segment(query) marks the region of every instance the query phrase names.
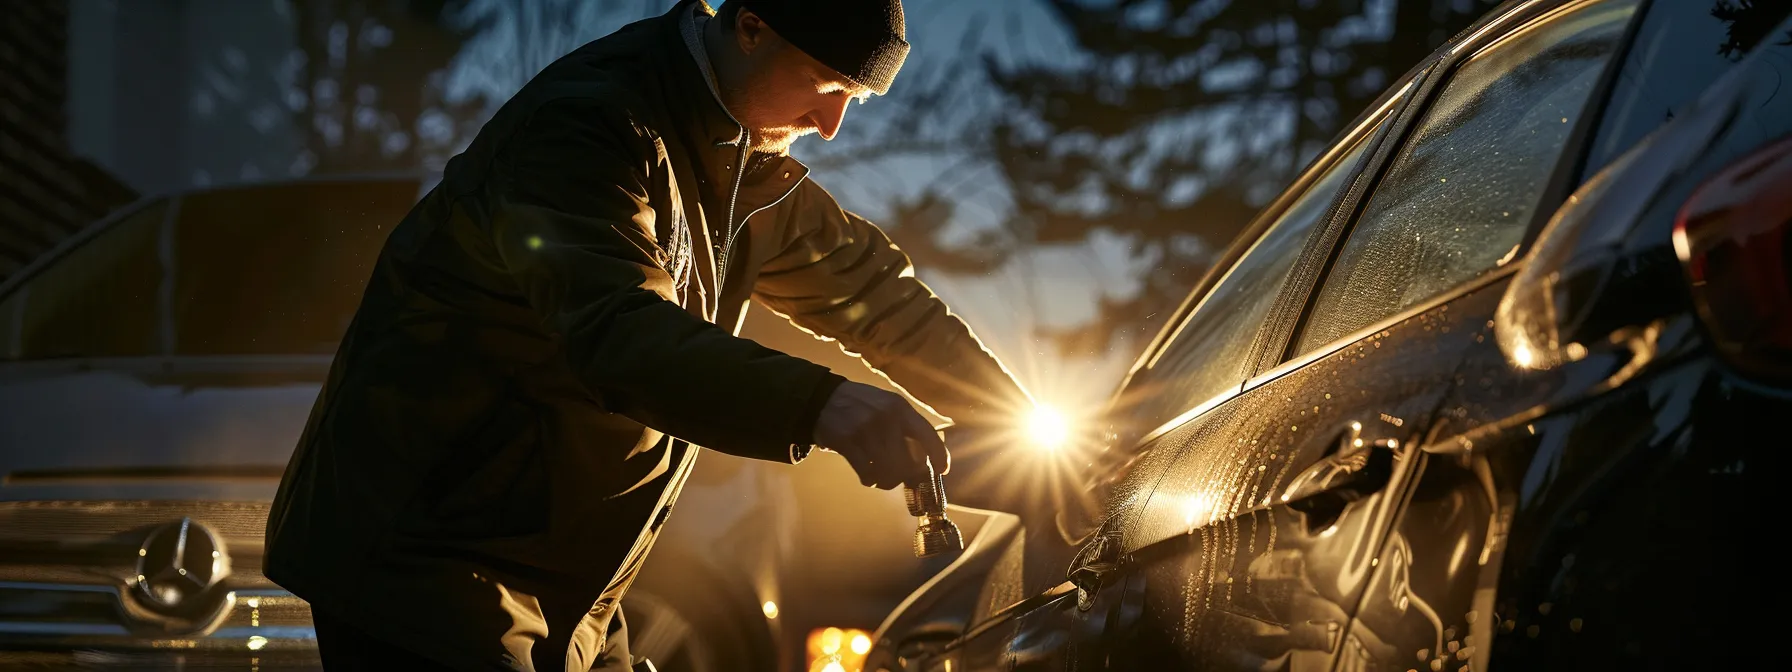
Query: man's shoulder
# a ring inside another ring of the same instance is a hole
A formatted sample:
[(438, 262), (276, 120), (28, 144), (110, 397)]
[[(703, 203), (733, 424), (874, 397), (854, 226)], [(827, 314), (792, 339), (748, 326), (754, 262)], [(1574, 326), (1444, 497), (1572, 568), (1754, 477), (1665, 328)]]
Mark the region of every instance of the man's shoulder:
[(519, 143), (542, 142), (554, 143), (602, 141), (614, 150), (636, 153), (653, 151), (652, 138), (660, 136), (667, 114), (658, 92), (662, 75), (657, 59), (650, 26), (636, 24), (585, 45), (550, 64), (500, 107), (481, 129), (466, 153), (472, 161), (457, 162), (482, 175), (490, 162), (479, 158), (496, 157)]

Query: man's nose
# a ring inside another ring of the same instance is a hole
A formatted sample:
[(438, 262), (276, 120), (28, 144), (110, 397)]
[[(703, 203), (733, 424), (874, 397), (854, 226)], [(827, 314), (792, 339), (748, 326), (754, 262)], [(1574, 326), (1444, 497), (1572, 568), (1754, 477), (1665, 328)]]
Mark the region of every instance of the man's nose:
[(829, 101), (814, 113), (818, 131), (824, 140), (830, 140), (836, 135), (842, 124), (848, 106), (852, 99), (847, 97), (837, 101)]

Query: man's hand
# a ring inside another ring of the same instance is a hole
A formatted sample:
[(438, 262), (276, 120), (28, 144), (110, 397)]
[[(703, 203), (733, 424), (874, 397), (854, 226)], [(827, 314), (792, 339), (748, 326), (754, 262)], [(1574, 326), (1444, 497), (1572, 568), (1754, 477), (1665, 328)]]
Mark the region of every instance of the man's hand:
[(903, 484), (917, 482), (925, 478), (927, 459), (941, 475), (950, 469), (950, 456), (944, 443), (930, 424), (900, 395), (868, 385), (849, 381), (838, 386), (830, 396), (817, 420), (813, 433), (815, 443), (846, 458), (866, 486), (889, 490)]

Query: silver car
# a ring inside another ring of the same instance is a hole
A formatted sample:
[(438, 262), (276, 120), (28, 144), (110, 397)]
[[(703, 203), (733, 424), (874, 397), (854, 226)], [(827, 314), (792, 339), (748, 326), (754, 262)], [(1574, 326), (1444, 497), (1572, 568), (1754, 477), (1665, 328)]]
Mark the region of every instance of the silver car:
[[(212, 188), (145, 199), (95, 224), (0, 285), (0, 665), (139, 669), (279, 669), (317, 666), (308, 606), (259, 574), (267, 509), (383, 241), (430, 184), (427, 177), (405, 175), (329, 178)], [(894, 494), (860, 488), (843, 462), (789, 468), (715, 454), (704, 456), (644, 574), (625, 602), (633, 650), (665, 670), (771, 670), (806, 665), (812, 638), (869, 629), (908, 590), (938, 567), (916, 561), (906, 550), (912, 528)]]

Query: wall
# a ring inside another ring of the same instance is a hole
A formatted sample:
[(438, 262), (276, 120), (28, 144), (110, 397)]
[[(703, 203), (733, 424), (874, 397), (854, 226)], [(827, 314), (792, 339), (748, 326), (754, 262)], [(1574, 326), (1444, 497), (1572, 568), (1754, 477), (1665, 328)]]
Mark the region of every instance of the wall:
[(43, 252), (114, 207), (135, 199), (136, 193), (101, 168), (72, 154), (68, 142), (68, 3), (64, 0), (7, 0), (5, 12), (0, 12), (0, 279), (4, 279)]

